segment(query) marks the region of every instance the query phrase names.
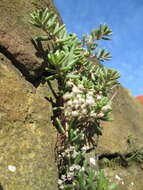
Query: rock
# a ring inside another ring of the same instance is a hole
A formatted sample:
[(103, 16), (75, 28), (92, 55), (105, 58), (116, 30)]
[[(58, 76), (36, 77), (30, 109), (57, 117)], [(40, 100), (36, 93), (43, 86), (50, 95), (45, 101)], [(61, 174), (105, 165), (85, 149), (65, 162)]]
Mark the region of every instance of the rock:
[(47, 100), (43, 97), (41, 93), (33, 87), (33, 85), (28, 82), (23, 78), (21, 73), (14, 67), (6, 57), (0, 54), (0, 122), (0, 185), (1, 185), (0, 189), (7, 190), (22, 190), (26, 189), (31, 190), (43, 190), (47, 189), (52, 190), (57, 190), (57, 168), (56, 168), (54, 151), (56, 140), (56, 131), (51, 122), (52, 110), (51, 106)]
[(99, 137), (98, 151), (102, 154), (111, 154), (116, 153), (125, 154), (130, 151), (129, 145), (129, 141), (131, 138), (134, 142), (134, 147), (139, 148), (143, 147), (143, 138), (142, 140), (143, 134), (143, 126), (142, 128), (143, 120), (143, 105), (142, 105), (137, 101), (135, 97), (131, 96), (126, 89), (121, 86), (119, 86), (114, 90), (113, 94), (116, 93), (116, 95), (114, 99), (113, 100), (113, 114), (112, 112), (113, 121), (109, 122), (104, 122), (102, 123), (103, 129), (103, 135)]
[(108, 177), (108, 178), (111, 183), (115, 183), (117, 184), (117, 188), (116, 186), (115, 190), (142, 190), (143, 188), (143, 181), (140, 179), (143, 179), (143, 173), (141, 169), (135, 164), (134, 164), (129, 167), (125, 169), (126, 168), (116, 167), (116, 169), (110, 168), (105, 168), (104, 171)]
[[(143, 120), (143, 105), (134, 97), (129, 93), (129, 91), (121, 86), (119, 86), (112, 92), (112, 96), (115, 92), (117, 94), (113, 100), (113, 111), (112, 115), (114, 120), (110, 122), (102, 122), (103, 131), (103, 135), (99, 137), (99, 141), (97, 149), (98, 154), (100, 159), (99, 164), (106, 174), (108, 178), (111, 183), (113, 182), (118, 183), (118, 186), (114, 189), (119, 190), (142, 190), (143, 186), (142, 180), (143, 176), (142, 168), (143, 160), (143, 139), (142, 141), (143, 134), (143, 130), (142, 126)], [(129, 157), (130, 154), (130, 159)]]
[[(54, 11), (54, 12), (58, 14), (58, 13), (52, 1), (53, 0), (34, 0), (36, 1), (30, 0), (12, 0), (14, 1), (8, 0), (1, 0), (0, 3), (0, 15), (1, 19), (0, 26), (0, 52), (2, 52), (7, 58), (11, 60), (12, 64), (16, 66), (30, 82), (33, 82), (42, 76), (45, 66), (45, 64), (42, 64), (43, 60), (40, 55), (36, 56), (37, 54), (36, 50), (31, 42), (31, 38), (34, 38), (42, 32), (28, 23), (30, 19), (30, 13), (37, 9), (49, 7), (49, 9)], [(61, 19), (62, 18), (58, 17), (58, 22), (62, 23)]]

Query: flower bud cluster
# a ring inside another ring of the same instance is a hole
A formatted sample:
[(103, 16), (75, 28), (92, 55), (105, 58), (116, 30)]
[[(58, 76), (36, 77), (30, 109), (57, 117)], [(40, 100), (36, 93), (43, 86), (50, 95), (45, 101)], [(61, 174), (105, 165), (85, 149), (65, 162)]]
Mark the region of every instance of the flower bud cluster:
[(104, 117), (106, 112), (110, 110), (112, 108), (108, 105), (103, 106), (98, 112), (97, 112), (95, 108), (97, 107), (97, 102), (102, 100), (102, 95), (100, 94), (95, 94), (94, 89), (93, 91), (92, 89), (87, 92), (87, 88), (86, 90), (81, 84), (77, 86), (76, 85), (72, 85), (72, 90), (70, 93), (68, 92), (65, 94), (64, 94), (63, 98), (65, 102), (64, 105), (64, 113), (67, 120), (70, 120), (71, 118), (86, 119), (86, 121), (93, 121), (96, 119)]
[(77, 154), (78, 156), (78, 152), (76, 151), (74, 146), (70, 146), (70, 147), (66, 149), (61, 153), (62, 157), (73, 158), (73, 159), (76, 158)]
[[(72, 165), (68, 167), (66, 172), (63, 176), (62, 174), (60, 178), (58, 181), (59, 189), (64, 189), (64, 184), (66, 184), (70, 182), (73, 186), (75, 185), (74, 180), (75, 177), (77, 172), (85, 170), (84, 169), (84, 168), (77, 164), (72, 164)], [(62, 155), (65, 159), (68, 158), (67, 160), (74, 160), (75, 158), (75, 157), (80, 153), (76, 151), (74, 146), (71, 146), (65, 150), (62, 154)]]
[[(61, 175), (61, 179), (58, 180), (59, 189), (64, 189), (64, 184), (68, 183), (68, 182), (72, 183), (73, 187), (75, 184), (74, 179), (75, 175), (75, 171), (71, 171), (67, 172), (65, 175)], [(77, 170), (76, 167), (80, 167), (81, 168), (79, 165), (75, 165), (74, 169), (77, 171), (80, 171), (78, 170), (80, 169)]]

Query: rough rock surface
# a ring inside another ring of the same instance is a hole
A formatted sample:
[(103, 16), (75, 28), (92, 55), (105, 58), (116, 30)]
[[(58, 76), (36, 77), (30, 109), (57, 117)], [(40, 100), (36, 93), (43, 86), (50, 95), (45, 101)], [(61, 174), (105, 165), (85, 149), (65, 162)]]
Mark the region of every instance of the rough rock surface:
[(143, 118), (143, 105), (138, 102), (135, 97), (132, 96), (126, 89), (121, 86), (119, 86), (113, 91), (117, 94), (113, 100), (113, 111), (112, 115), (113, 117), (113, 121), (103, 123), (103, 135), (99, 139), (98, 149), (101, 155), (102, 154), (110, 154), (117, 153), (124, 154), (128, 152), (129, 151), (128, 146), (128, 142), (129, 138), (133, 138), (136, 139), (136, 148), (138, 148), (143, 147)]
[(143, 188), (143, 169), (142, 169), (135, 164), (133, 164), (127, 168), (126, 169), (122, 167), (110, 168), (105, 168), (104, 171), (107, 175), (109, 177), (110, 181), (115, 183), (118, 184), (115, 190), (142, 190)]
[[(56, 141), (56, 131), (51, 122), (52, 111), (51, 104), (45, 99), (45, 95), (49, 97), (51, 93), (40, 85), (40, 87), (36, 89), (32, 84), (36, 83), (42, 75), (44, 68), (41, 57), (37, 56), (37, 52), (31, 42), (31, 38), (34, 38), (40, 31), (27, 23), (30, 18), (29, 14), (36, 9), (48, 7), (58, 14), (58, 13), (53, 4), (52, 0), (7, 0), (0, 0), (0, 15), (1, 19), (0, 26), (0, 172), (0, 189), (5, 190), (17, 190), (21, 189), (34, 190), (43, 190), (48, 189), (53, 190), (57, 190), (57, 177), (58, 175), (55, 160), (55, 152), (54, 152)], [(59, 16), (58, 21), (62, 22)]]
[[(57, 14), (57, 12), (52, 1), (53, 0), (11, 0), (1, 0), (0, 3), (0, 16), (1, 20), (0, 25), (0, 51), (4, 54), (11, 60), (12, 64), (16, 66), (24, 75), (28, 80), (32, 82), (39, 78), (42, 74), (44, 70), (44, 66), (42, 63), (43, 60), (40, 57), (36, 56), (36, 51), (34, 47), (31, 42), (31, 38), (33, 38), (42, 31), (40, 31), (29, 24), (28, 23), (28, 22), (30, 18), (30, 13), (39, 8), (42, 8), (49, 7), (49, 9), (55, 11)], [(58, 19), (60, 23), (62, 22), (60, 18), (59, 16)]]
[[(103, 168), (109, 179), (111, 183), (112, 182), (118, 183), (116, 190), (143, 190), (143, 183), (141, 179), (143, 178), (143, 105), (134, 97), (129, 93), (129, 91), (121, 86), (115, 89), (116, 93), (117, 93), (113, 101), (113, 121), (103, 123), (103, 135), (99, 139), (97, 150), (100, 156), (100, 160), (99, 163), (104, 163), (102, 168)], [(132, 155), (129, 160), (129, 154), (133, 154)], [(120, 160), (118, 164), (117, 160)]]
[[(17, 190), (21, 189), (34, 190), (46, 190), (44, 189), (57, 190), (57, 170), (54, 158), (54, 149), (56, 141), (56, 132), (51, 122), (51, 106), (33, 86), (23, 78), (20, 72), (2, 55), (0, 55), (0, 113), (0, 179), (0, 183), (3, 189), (4, 190)], [(11, 166), (14, 166), (16, 170), (12, 171)]]

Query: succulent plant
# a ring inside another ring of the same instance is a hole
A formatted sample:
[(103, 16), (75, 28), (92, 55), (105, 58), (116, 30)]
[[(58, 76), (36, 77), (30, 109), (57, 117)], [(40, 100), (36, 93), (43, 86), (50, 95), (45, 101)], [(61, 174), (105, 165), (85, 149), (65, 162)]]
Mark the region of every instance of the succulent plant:
[[(90, 148), (87, 147), (88, 137), (88, 133), (92, 127), (97, 135), (102, 134), (100, 127), (100, 120), (110, 120), (109, 115), (112, 110), (111, 106), (111, 102), (108, 96), (113, 87), (118, 84), (117, 80), (120, 76), (118, 72), (109, 68), (104, 67), (101, 62), (111, 59), (110, 53), (105, 49), (99, 50), (97, 40), (110, 40), (109, 36), (112, 36), (112, 31), (107, 24), (101, 24), (99, 28), (91, 31), (90, 35), (84, 35), (81, 40), (78, 39), (76, 34), (69, 34), (64, 25), (60, 25), (56, 20), (56, 15), (47, 9), (39, 10), (31, 13), (31, 24), (41, 29), (45, 35), (37, 37), (35, 40), (41, 43), (46, 40), (48, 44), (52, 43), (46, 50), (47, 66), (45, 69), (48, 76), (44, 79), (47, 81), (58, 79), (59, 91), (56, 96), (56, 102), (53, 107), (54, 115), (53, 120), (63, 142), (64, 142), (58, 150), (59, 183), (59, 189), (75, 190), (110, 190), (114, 188), (114, 185), (110, 185), (103, 172), (95, 173), (96, 162), (94, 157), (87, 160), (85, 155)], [(96, 58), (98, 62), (90, 61), (90, 58)]]

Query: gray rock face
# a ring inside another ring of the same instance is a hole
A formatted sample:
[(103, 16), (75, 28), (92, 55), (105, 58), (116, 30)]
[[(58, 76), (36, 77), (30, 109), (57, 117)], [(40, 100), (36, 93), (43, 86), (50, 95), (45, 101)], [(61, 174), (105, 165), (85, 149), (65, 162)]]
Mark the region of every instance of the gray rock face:
[(0, 183), (4, 190), (25, 190), (23, 189), (32, 190), (46, 190), (44, 189), (57, 190), (57, 170), (55, 162), (54, 149), (56, 141), (56, 132), (51, 122), (51, 114), (52, 116), (51, 106), (33, 86), (23, 78), (20, 72), (2, 55), (0, 55), (1, 60), (0, 61), (0, 172)]

